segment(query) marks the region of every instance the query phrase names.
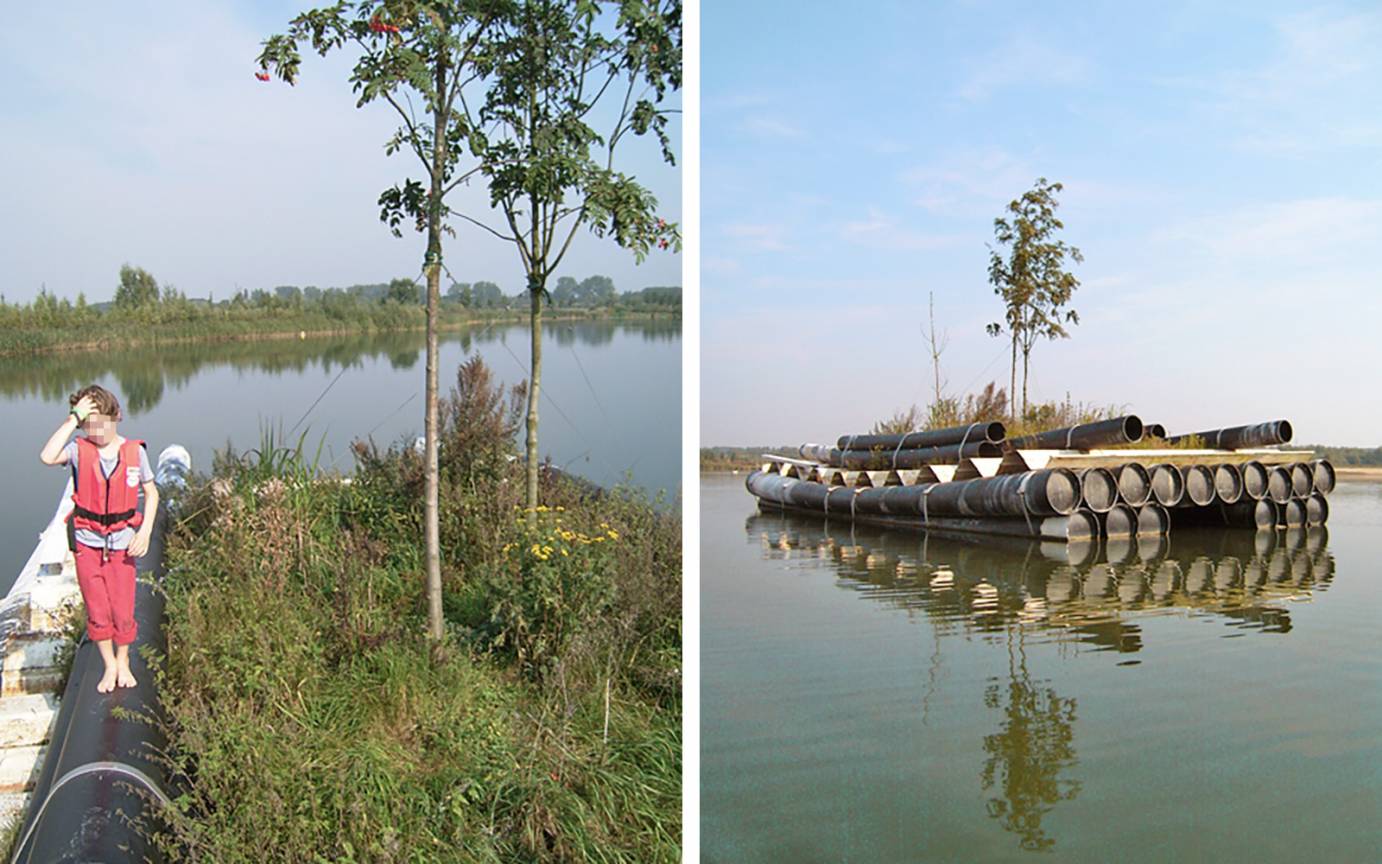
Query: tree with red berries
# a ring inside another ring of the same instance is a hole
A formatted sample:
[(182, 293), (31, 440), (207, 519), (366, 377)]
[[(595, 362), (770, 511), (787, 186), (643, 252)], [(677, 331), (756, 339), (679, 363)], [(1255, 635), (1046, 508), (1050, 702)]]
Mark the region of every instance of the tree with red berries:
[(525, 271), (530, 308), (531, 362), (526, 423), (526, 500), (531, 519), (538, 504), (538, 408), (541, 382), (542, 308), (551, 299), (547, 285), (581, 228), (612, 239), (641, 262), (653, 249), (680, 251), (680, 229), (657, 215), (657, 201), (648, 189), (616, 167), (616, 154), (626, 150), (625, 142), (652, 133), (666, 162), (676, 164), (666, 124), (675, 110), (664, 102), (682, 83), (682, 0), (518, 0), (512, 13), (486, 31), (480, 64), (487, 79), (486, 99), (478, 103), (462, 103), (471, 132), (468, 142), (488, 183), (492, 207), (503, 220), (497, 228), (482, 218), (464, 217), (516, 246)]
[(381, 218), (398, 237), (405, 220), (427, 236), (423, 267), (427, 283), (425, 403), (425, 530), (429, 636), (436, 647), (444, 637), (440, 567), (438, 504), (438, 348), (437, 341), (443, 232), (455, 236), (445, 220), (449, 212), (444, 203), (446, 195), (479, 171), (476, 164), (462, 171), (465, 143), (475, 130), (460, 105), (463, 90), (483, 76), (476, 59), (483, 42), (501, 19), (514, 14), (515, 6), (507, 0), (343, 0), (331, 6), (305, 12), (290, 20), (287, 33), (268, 37), (258, 60), (262, 76), (272, 72), (291, 85), (296, 80), (301, 64), (300, 46), (305, 44), (322, 56), (334, 51), (351, 51), (357, 58), (349, 79), (358, 97), (357, 108), (381, 100), (399, 116), (401, 124), (386, 145), (386, 154), (412, 154), (422, 168), (423, 182), (409, 178), (380, 194)]

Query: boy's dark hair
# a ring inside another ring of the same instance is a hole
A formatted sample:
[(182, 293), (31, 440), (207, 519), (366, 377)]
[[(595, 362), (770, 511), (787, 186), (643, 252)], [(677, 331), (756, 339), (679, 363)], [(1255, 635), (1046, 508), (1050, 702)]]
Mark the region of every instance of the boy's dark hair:
[(69, 397), (69, 406), (75, 406), (83, 397), (90, 397), (95, 404), (95, 409), (97, 413), (108, 416), (114, 419), (122, 419), (119, 401), (114, 395), (104, 388), (98, 385), (88, 385)]

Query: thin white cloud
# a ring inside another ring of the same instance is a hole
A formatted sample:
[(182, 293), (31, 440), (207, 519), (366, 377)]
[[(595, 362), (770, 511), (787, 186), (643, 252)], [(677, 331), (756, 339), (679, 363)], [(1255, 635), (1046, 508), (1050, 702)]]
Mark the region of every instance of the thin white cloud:
[(701, 261), (701, 271), (707, 273), (722, 275), (739, 273), (742, 268), (740, 262), (736, 259), (721, 256), (703, 255)]
[(1207, 214), (1161, 232), (1159, 239), (1196, 250), (1218, 264), (1231, 268), (1266, 268), (1275, 272), (1311, 270), (1354, 256), (1359, 249), (1382, 248), (1382, 200), (1339, 197), (1322, 197), (1240, 207), (1225, 213)]
[(1067, 86), (1087, 80), (1090, 74), (1090, 64), (1086, 59), (1059, 47), (1038, 40), (1032, 35), (1023, 33), (976, 60), (971, 72), (956, 90), (958, 97), (970, 102), (985, 101), (1002, 90), (1014, 87), (1042, 87)]
[(1376, 47), (1382, 43), (1382, 12), (1343, 12), (1315, 9), (1276, 18), (1272, 23), (1276, 49), (1260, 64), (1235, 68), (1207, 77), (1179, 77), (1158, 79), (1158, 83), (1191, 93), (1214, 119), (1239, 127), (1231, 143), (1238, 149), (1252, 153), (1296, 157), (1334, 151), (1375, 149), (1382, 145), (1382, 93), (1376, 84), (1382, 77), (1382, 59)]
[(804, 137), (806, 133), (800, 127), (780, 118), (771, 115), (755, 113), (744, 118), (742, 128), (748, 133), (762, 137), (795, 139)]
[(786, 227), (780, 224), (764, 223), (737, 223), (724, 226), (721, 230), (722, 235), (738, 240), (743, 247), (758, 251), (787, 251), (789, 247), (785, 240)]
[(917, 190), (911, 201), (919, 207), (935, 213), (992, 214), (1031, 186), (1038, 174), (1025, 161), (1001, 149), (992, 148), (983, 150), (963, 151), (905, 171), (902, 180)]
[(901, 224), (878, 208), (869, 208), (868, 216), (864, 219), (844, 223), (839, 232), (843, 240), (872, 248), (913, 251), (935, 249), (951, 245), (961, 239), (957, 234), (937, 234), (919, 231)]

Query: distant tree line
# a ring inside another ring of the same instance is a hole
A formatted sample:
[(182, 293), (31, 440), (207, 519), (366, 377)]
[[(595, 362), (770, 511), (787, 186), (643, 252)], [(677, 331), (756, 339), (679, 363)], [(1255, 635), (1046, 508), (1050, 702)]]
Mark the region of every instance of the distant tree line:
[[(190, 297), (171, 284), (162, 284), (148, 271), (127, 264), (121, 267), (113, 301), (89, 303), (84, 292), (74, 301), (58, 298), (44, 287), (29, 304), (10, 304), (0, 293), (0, 331), (64, 330), (92, 324), (104, 318), (132, 324), (191, 324), (226, 317), (255, 318), (283, 314), (322, 318), (332, 322), (396, 326), (405, 307), (423, 307), (422, 286), (412, 279), (398, 278), (387, 282), (359, 284), (343, 287), (280, 285), (270, 289), (241, 289), (219, 300), (211, 293), (206, 298)], [(657, 286), (620, 294), (609, 277), (598, 275), (580, 281), (562, 276), (553, 294), (555, 307), (573, 309), (628, 311), (680, 311), (681, 287)], [(503, 311), (525, 309), (529, 301), (524, 290), (509, 296), (492, 280), (452, 284), (445, 297), (448, 304), (466, 309)]]
[(1323, 458), (1327, 459), (1336, 466), (1356, 466), (1361, 467), (1382, 466), (1382, 447), (1374, 448), (1352, 447), (1335, 447), (1320, 445), (1306, 445), (1303, 449), (1312, 449)]
[[(635, 308), (680, 309), (681, 304), (681, 286), (655, 286), (629, 292), (619, 292), (611, 278), (603, 275), (594, 275), (579, 281), (570, 276), (561, 276), (551, 292), (551, 307), (558, 309), (602, 309)], [(526, 290), (507, 296), (497, 284), (486, 280), (473, 283), (453, 282), (444, 299), (467, 308), (483, 309), (504, 308), (525, 308), (529, 301)]]

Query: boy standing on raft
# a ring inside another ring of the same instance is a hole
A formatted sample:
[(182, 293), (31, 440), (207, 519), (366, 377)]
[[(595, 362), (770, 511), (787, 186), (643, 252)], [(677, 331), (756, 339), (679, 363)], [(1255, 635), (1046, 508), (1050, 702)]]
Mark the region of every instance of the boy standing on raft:
[[(114, 394), (93, 384), (70, 396), (71, 413), (49, 439), (39, 457), (47, 465), (70, 465), (74, 479), (74, 508), (71, 518), (75, 536), (74, 552), (79, 586), (87, 612), (87, 636), (97, 643), (106, 670), (96, 689), (103, 693), (137, 684), (129, 665), (129, 647), (138, 634), (134, 618), (136, 559), (147, 553), (159, 497), (143, 441), (121, 438), (115, 430), (122, 413)], [(142, 514), (136, 504), (139, 488), (145, 493)], [(79, 426), (87, 434), (72, 441), (67, 440)]]

